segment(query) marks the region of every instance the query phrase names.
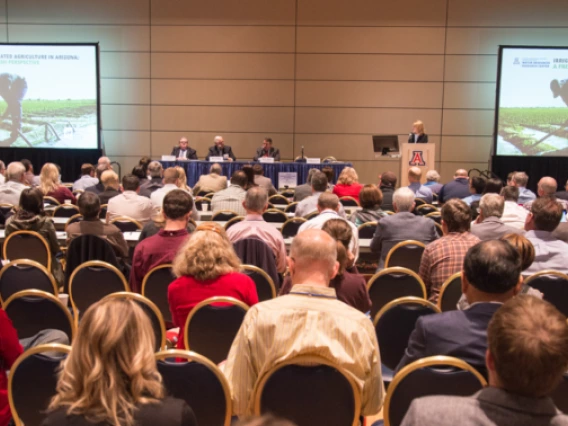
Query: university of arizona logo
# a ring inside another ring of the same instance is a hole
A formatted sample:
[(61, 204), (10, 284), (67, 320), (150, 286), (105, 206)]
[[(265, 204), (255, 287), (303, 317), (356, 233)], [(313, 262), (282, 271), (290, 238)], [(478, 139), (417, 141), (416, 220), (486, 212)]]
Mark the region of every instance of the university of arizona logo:
[(425, 166), (426, 164), (423, 157), (423, 151), (413, 151), (411, 161), (410, 159), (409, 165), (412, 166)]

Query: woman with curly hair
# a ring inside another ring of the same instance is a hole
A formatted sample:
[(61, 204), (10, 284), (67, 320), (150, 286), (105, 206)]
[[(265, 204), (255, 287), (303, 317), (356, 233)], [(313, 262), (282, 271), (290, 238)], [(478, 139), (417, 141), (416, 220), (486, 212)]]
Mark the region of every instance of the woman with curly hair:
[(351, 197), (355, 199), (359, 202), (359, 194), (363, 187), (363, 185), (358, 182), (358, 176), (354, 168), (350, 167), (345, 167), (341, 172), (338, 178), (337, 184), (334, 187), (332, 192), (339, 197), (343, 197), (347, 196)]

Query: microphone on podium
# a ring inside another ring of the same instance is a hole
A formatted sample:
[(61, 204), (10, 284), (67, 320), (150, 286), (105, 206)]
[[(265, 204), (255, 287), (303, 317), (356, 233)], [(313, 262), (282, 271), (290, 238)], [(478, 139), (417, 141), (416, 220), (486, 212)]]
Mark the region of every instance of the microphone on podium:
[(304, 157), (304, 146), (301, 146), (301, 156), (303, 160)]
[(298, 162), (303, 163), (307, 162), (307, 161), (304, 156), (304, 147), (302, 144), (301, 149), (301, 157), (296, 159), (295, 161)]

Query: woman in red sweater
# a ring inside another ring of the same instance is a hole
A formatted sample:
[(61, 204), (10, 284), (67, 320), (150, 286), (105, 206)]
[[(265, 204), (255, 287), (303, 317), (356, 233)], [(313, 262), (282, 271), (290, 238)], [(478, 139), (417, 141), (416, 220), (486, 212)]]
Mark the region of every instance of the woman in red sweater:
[(239, 272), (241, 263), (225, 233), (224, 229), (214, 223), (206, 223), (198, 226), (190, 238), (179, 251), (173, 263), (174, 274), (178, 277), (168, 288), (168, 298), (170, 309), (175, 326), (180, 328), (177, 345), (178, 349), (185, 349), (184, 340), (184, 328), (188, 315), (196, 305), (206, 299), (217, 296), (231, 297), (243, 302), (249, 306), (258, 303), (258, 297), (254, 281), (246, 275)]
[(345, 167), (339, 175), (337, 184), (333, 187), (333, 193), (340, 197), (348, 196), (356, 199), (359, 203), (359, 194), (364, 185), (358, 183), (358, 176), (354, 168), (350, 167)]
[(55, 198), (59, 203), (63, 204), (67, 200), (71, 200), (72, 205), (77, 203), (76, 198), (68, 188), (59, 184), (59, 169), (52, 163), (45, 163), (41, 170), (40, 177), (40, 188), (44, 196), (49, 196)]

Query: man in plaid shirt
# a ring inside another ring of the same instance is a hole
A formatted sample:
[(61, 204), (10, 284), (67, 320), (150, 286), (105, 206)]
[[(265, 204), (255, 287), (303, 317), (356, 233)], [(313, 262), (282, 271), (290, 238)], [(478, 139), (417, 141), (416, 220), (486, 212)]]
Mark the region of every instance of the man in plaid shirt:
[(427, 245), (422, 257), (419, 273), (428, 290), (430, 302), (437, 303), (441, 286), (451, 275), (462, 270), (464, 258), (469, 248), (480, 242), (479, 238), (470, 233), (470, 225), (472, 220), (471, 209), (464, 201), (457, 199), (450, 199), (443, 207), (441, 212), (442, 218), (443, 237)]

